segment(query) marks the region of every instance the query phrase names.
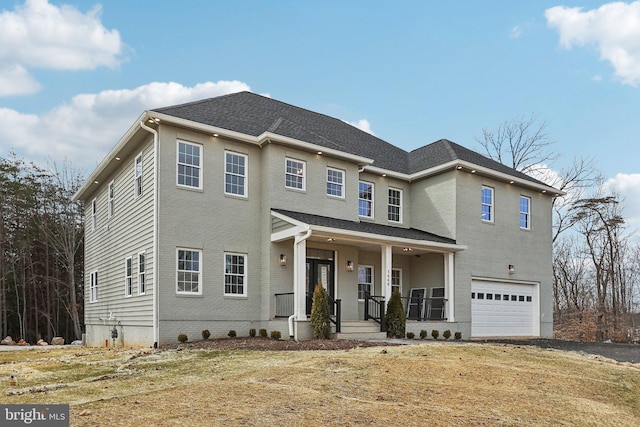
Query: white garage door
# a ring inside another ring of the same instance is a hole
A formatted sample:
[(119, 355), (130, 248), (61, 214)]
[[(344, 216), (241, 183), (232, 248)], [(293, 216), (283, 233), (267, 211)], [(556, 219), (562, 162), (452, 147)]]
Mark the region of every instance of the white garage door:
[(527, 284), (496, 282), (475, 280), (472, 283), (472, 293), (471, 298), (472, 304), (472, 337), (500, 337), (537, 336), (539, 330), (534, 323), (536, 318), (535, 314), (538, 304), (534, 290), (535, 285)]

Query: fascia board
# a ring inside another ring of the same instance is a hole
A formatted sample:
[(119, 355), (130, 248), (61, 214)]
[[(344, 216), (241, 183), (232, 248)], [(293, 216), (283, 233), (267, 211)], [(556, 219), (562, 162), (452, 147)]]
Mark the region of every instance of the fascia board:
[(190, 120), (151, 111), (147, 111), (149, 117), (157, 118), (160, 119), (161, 123), (166, 123), (189, 129), (197, 130), (201, 132), (213, 135), (214, 134), (241, 141), (254, 144), (259, 145), (259, 138), (251, 135), (218, 127), (197, 122)]

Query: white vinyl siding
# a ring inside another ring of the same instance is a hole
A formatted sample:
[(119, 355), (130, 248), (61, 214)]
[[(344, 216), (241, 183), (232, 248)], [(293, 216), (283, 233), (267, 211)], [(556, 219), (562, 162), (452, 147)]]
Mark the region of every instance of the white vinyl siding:
[(199, 189), (202, 189), (202, 178), (201, 159), (203, 148), (199, 145), (182, 141), (178, 141), (177, 146), (177, 186)]

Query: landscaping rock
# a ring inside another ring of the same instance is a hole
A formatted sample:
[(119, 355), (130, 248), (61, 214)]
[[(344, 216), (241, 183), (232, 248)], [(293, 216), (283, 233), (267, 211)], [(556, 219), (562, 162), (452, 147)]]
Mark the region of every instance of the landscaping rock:
[(11, 336), (6, 336), (1, 342), (0, 340), (0, 345), (16, 345), (15, 340), (14, 342)]
[(51, 345), (64, 345), (65, 341), (63, 337), (54, 337), (51, 342)]
[(36, 345), (41, 346), (48, 346), (48, 343), (42, 339), (40, 339), (36, 344)]
[(26, 346), (31, 345), (24, 340), (25, 339), (20, 339), (17, 344), (20, 346)]

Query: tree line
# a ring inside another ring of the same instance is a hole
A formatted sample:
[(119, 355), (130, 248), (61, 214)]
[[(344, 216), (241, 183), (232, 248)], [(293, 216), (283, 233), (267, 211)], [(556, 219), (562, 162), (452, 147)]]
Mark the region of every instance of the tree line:
[(82, 176), (67, 163), (42, 167), (24, 161), (12, 153), (6, 158), (0, 158), (0, 330), (3, 337), (10, 336), (16, 341), (22, 339), (33, 344), (40, 339), (50, 342), (53, 337), (60, 336), (68, 342), (81, 338), (83, 327), (83, 291), (82, 286), (83, 264), (83, 213), (81, 204), (70, 200), (83, 181)]

